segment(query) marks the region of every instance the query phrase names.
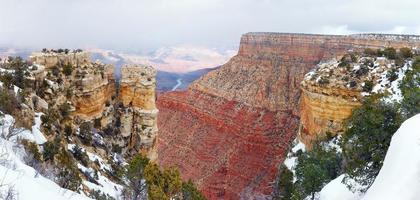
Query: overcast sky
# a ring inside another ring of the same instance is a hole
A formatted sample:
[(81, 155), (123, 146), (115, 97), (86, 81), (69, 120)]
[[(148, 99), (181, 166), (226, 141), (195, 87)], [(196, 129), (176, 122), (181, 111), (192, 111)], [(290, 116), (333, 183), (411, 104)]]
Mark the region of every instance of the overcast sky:
[(82, 48), (93, 47), (122, 50), (144, 50), (158, 48), (164, 46), (187, 45), (193, 45), (218, 48), (225, 47), (232, 47), (238, 44), (242, 33), (260, 31), (269, 32), (293, 32), (316, 33), (345, 34), (359, 32), (374, 32), (397, 33), (420, 34), (420, 0), (0, 0), (0, 46), (32, 48), (53, 47)]

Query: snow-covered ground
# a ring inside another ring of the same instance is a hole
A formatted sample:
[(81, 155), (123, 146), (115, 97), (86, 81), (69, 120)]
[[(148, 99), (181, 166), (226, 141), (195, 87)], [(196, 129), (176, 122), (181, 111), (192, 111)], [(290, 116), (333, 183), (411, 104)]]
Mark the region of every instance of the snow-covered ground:
[(42, 144), (46, 142), (47, 142), (47, 140), (41, 131), (41, 127), (40, 127), (42, 122), (41, 119), (41, 115), (42, 117), (43, 113), (35, 113), (35, 118), (34, 120), (35, 124), (36, 125), (32, 126), (32, 133), (37, 144)]
[(416, 200), (420, 198), (420, 114), (417, 115), (405, 121), (398, 130), (392, 137), (391, 143), (386, 155), (383, 166), (370, 189), (366, 193), (363, 200)]
[(347, 186), (343, 183), (343, 180), (345, 176), (345, 174), (343, 174), (338, 177), (330, 182), (326, 185), (323, 188), (318, 194), (319, 200), (359, 200), (362, 195), (360, 193), (349, 190)]
[(344, 174), (338, 177), (323, 187), (323, 189), (317, 194), (318, 200), (417, 200), (420, 196), (420, 175), (420, 114), (417, 115), (405, 121), (394, 135), (384, 161), (384, 164), (373, 184), (365, 194), (350, 191), (342, 181), (345, 175)]
[[(102, 174), (99, 170), (97, 173), (97, 184), (84, 180), (83, 183), (86, 186), (90, 189), (94, 190), (98, 190), (113, 197), (117, 199), (120, 196), (123, 189), (123, 186), (120, 185), (113, 182)], [(83, 152), (86, 152), (90, 161), (95, 162), (96, 160), (99, 164), (99, 166), (100, 170), (105, 171), (111, 171), (111, 168), (102, 158), (95, 154), (85, 150), (83, 147), (80, 147)], [(94, 177), (95, 170), (89, 167), (86, 167), (79, 163), (78, 162), (77, 166), (80, 170), (86, 174), (88, 174), (92, 177)], [(75, 144), (68, 144), (68, 148), (71, 152), (75, 146)]]
[[(404, 77), (407, 70), (411, 69), (412, 65), (411, 61), (406, 63), (403, 67), (398, 69), (397, 73), (398, 77), (397, 79), (391, 82), (387, 76), (389, 71), (392, 68), (390, 67), (386, 70), (380, 74), (380, 78), (375, 86), (373, 87), (372, 92), (375, 93), (381, 93), (387, 91), (390, 95), (384, 100), (387, 102), (398, 101), (398, 102), (402, 100), (402, 94), (400, 89), (399, 86)], [(375, 71), (371, 72), (374, 73)]]
[[(4, 115), (0, 117), (0, 129), (2, 132), (2, 137), (0, 137), (0, 194), (5, 194), (10, 188), (14, 190), (12, 193), (16, 195), (17, 199), (22, 200), (44, 199), (59, 200), (77, 200), (90, 199), (85, 196), (66, 189), (62, 188), (54, 182), (42, 176), (33, 168), (27, 165), (23, 161), (26, 153), (22, 145), (19, 145), (17, 138), (24, 138), (34, 142), (39, 142), (29, 130), (14, 129), (12, 130), (18, 134), (11, 134), (15, 136), (8, 138), (3, 136), (9, 135), (9, 127), (14, 124), (14, 118), (9, 115)], [(38, 134), (43, 134), (39, 132)]]

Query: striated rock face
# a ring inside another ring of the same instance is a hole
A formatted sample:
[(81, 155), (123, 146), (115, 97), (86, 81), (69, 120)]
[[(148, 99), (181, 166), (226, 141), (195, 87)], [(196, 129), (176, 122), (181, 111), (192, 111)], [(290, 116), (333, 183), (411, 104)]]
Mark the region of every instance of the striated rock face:
[[(263, 197), (270, 194), (277, 167), (283, 161), (291, 140), (295, 138), (299, 124), (300, 102), (300, 83), (307, 72), (321, 61), (340, 57), (350, 50), (358, 51), (367, 47), (372, 48), (386, 47), (391, 45), (396, 47), (411, 46), (420, 39), (413, 37), (406, 37), (367, 35), (337, 36), (294, 34), (249, 33), (242, 37), (239, 53), (223, 66), (209, 73), (191, 85), (188, 91), (166, 93), (159, 96), (157, 104), (160, 111), (158, 122), (159, 126), (159, 162), (165, 166), (175, 165), (179, 167), (183, 178), (194, 180), (209, 199), (253, 199)], [(312, 98), (310, 94), (306, 99)]]
[(252, 199), (257, 191), (264, 194), (270, 194), (270, 183), (275, 175), (277, 164), (283, 160), (282, 156), (287, 150), (287, 143), (293, 139), (298, 126), (298, 118), (289, 112), (277, 111), (271, 111), (267, 109), (251, 107), (237, 101), (227, 101), (226, 99), (194, 90), (184, 92), (175, 92), (166, 94), (158, 98), (158, 105), (160, 110), (159, 119), (159, 162), (165, 166), (175, 165), (179, 167), (184, 179), (193, 179), (209, 199), (237, 199), (241, 196), (245, 199)]
[(157, 133), (157, 117), (158, 111), (155, 104), (156, 72), (154, 68), (147, 66), (126, 65), (122, 67), (122, 74), (119, 97), (124, 107), (124, 109), (121, 115), (121, 133), (123, 137), (127, 138), (129, 149), (133, 149), (136, 154), (139, 151), (148, 155), (151, 160), (155, 160), (157, 157), (156, 145)]

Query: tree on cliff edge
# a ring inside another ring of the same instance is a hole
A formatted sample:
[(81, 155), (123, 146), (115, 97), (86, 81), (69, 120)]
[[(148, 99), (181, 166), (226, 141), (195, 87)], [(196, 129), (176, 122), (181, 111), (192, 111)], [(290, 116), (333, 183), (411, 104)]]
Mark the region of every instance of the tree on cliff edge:
[(348, 176), (363, 186), (362, 191), (368, 189), (381, 169), (383, 162), (393, 134), (396, 132), (403, 120), (397, 105), (384, 102), (380, 100), (380, 96), (372, 96), (364, 100), (363, 105), (359, 108), (355, 109), (351, 117), (346, 124), (348, 128), (343, 136), (341, 147), (342, 147), (345, 164), (344, 170)]

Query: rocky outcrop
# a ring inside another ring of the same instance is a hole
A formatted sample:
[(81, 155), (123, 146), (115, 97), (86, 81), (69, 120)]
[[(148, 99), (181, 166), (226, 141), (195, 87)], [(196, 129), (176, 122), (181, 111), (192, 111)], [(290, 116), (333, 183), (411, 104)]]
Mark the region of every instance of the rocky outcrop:
[(35, 84), (44, 87), (45, 93), (43, 97), (56, 108), (61, 109), (63, 104), (70, 104), (69, 110), (72, 117), (76, 118), (79, 125), (84, 121), (89, 121), (95, 124), (95, 127), (102, 131), (107, 132), (106, 138), (110, 144), (105, 144), (113, 147), (116, 146), (121, 149), (121, 153), (130, 155), (140, 152), (146, 154), (152, 161), (157, 158), (156, 144), (157, 130), (157, 115), (158, 111), (155, 104), (156, 70), (148, 66), (127, 65), (122, 67), (122, 75), (119, 86), (117, 91), (115, 78), (113, 72), (115, 68), (111, 65), (106, 65), (98, 62), (94, 63), (87, 60), (89, 57), (87, 53), (80, 52), (58, 53), (35, 53), (31, 58), (37, 67), (31, 71)]
[(321, 61), (340, 57), (349, 51), (359, 51), (367, 47), (371, 48), (412, 46), (419, 41), (417, 37), (404, 37), (373, 35), (334, 36), (301, 34), (249, 33), (243, 36), (238, 54), (222, 67), (209, 73), (191, 85), (188, 91), (167, 93), (158, 97), (158, 107), (160, 111), (158, 122), (159, 126), (159, 162), (165, 166), (178, 166), (184, 179), (193, 179), (209, 199), (254, 199), (270, 194), (278, 164), (282, 162), (291, 141), (296, 135), (299, 124), (300, 102), (301, 98), (300, 83), (306, 73)]
[[(84, 120), (92, 120), (101, 117), (106, 105), (111, 103), (111, 97), (116, 95), (115, 88), (115, 81), (113, 73), (113, 66), (100, 63), (94, 63), (90, 61), (90, 57), (87, 52), (79, 52), (56, 53), (52, 52), (34, 53), (30, 56), (31, 60), (34, 64), (35, 69), (31, 69), (32, 78), (36, 87), (42, 87), (43, 84), (46, 84), (46, 99), (50, 99), (55, 104), (70, 103), (75, 109), (72, 114)], [(64, 68), (68, 68), (67, 76), (63, 74)]]
[(74, 83), (73, 97), (71, 98), (76, 110), (74, 114), (86, 120), (91, 120), (96, 118), (100, 118), (103, 114), (104, 110), (107, 104), (109, 106), (112, 100), (112, 96), (115, 96), (115, 80), (113, 74), (113, 66), (95, 63), (93, 64), (85, 65), (75, 69), (76, 71)]
[[(327, 136), (333, 136), (342, 132), (344, 121), (351, 116), (353, 109), (361, 105), (362, 93), (362, 86), (367, 81), (372, 81), (373, 77), (367, 72), (361, 77), (356, 77), (354, 70), (348, 70), (344, 67), (338, 67), (339, 62), (335, 59), (328, 62), (318, 65), (316, 69), (307, 74), (301, 84), (302, 94), (300, 115), (301, 117), (301, 125), (299, 133), (299, 139), (305, 144), (307, 148), (311, 148), (311, 143), (315, 140)], [(349, 66), (351, 69), (355, 66)], [(353, 72), (353, 76), (349, 75)], [(352, 81), (352, 86), (349, 85)]]
[(361, 105), (362, 99), (374, 93), (385, 92), (392, 98), (400, 98), (401, 93), (398, 88), (399, 76), (403, 76), (405, 72), (411, 65), (408, 63), (399, 63), (394, 60), (390, 60), (384, 57), (364, 57), (360, 55), (354, 55), (354, 61), (338, 61), (334, 59), (320, 64), (317, 67), (307, 74), (301, 84), (302, 93), (301, 106), (301, 125), (299, 133), (299, 139), (310, 149), (314, 140), (343, 133), (345, 130), (344, 126), (345, 120), (351, 116), (353, 110)]
[(34, 53), (30, 56), (30, 60), (34, 63), (45, 66), (47, 68), (52, 68), (56, 66), (65, 65), (80, 66), (78, 65), (84, 64), (90, 62), (90, 58), (89, 53), (85, 52), (77, 52), (59, 53), (55, 53), (51, 52), (47, 53), (43, 53), (39, 52), (41, 53)]
[(157, 132), (157, 117), (158, 111), (155, 104), (156, 75), (157, 71), (153, 68), (149, 66), (126, 65), (121, 68), (122, 74), (119, 95), (120, 100), (124, 107), (124, 109), (121, 115), (121, 133), (123, 137), (127, 138), (129, 148), (143, 153), (148, 155), (151, 160), (156, 160), (157, 156), (156, 146)]

